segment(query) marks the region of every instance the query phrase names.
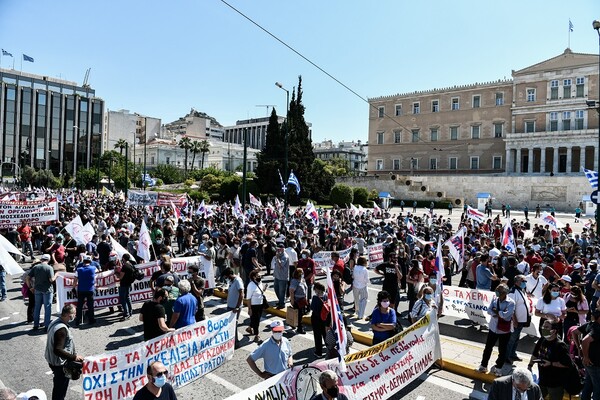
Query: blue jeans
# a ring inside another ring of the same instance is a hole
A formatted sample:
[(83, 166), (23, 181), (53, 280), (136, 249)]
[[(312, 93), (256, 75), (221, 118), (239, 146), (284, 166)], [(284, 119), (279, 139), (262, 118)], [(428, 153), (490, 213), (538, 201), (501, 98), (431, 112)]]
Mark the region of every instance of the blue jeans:
[(508, 360), (514, 360), (517, 356), (517, 351), (518, 343), (523, 326), (522, 323), (518, 323), (517, 326), (511, 334), (507, 347), (507, 356)]
[(7, 271), (4, 270), (0, 271), (0, 299), (6, 299), (6, 272)]
[(87, 305), (87, 312), (88, 322), (91, 324), (95, 323), (94, 306), (94, 297), (93, 299), (94, 291), (79, 291), (79, 289), (77, 293), (78, 299), (76, 310), (76, 315), (75, 324), (78, 325), (83, 322), (83, 309), (84, 301)]
[(284, 307), (285, 303), (286, 296), (287, 280), (283, 280), (275, 279), (274, 282), (274, 287), (278, 300), (278, 307)]
[(120, 286), (119, 287), (119, 297), (121, 305), (123, 309), (123, 313), (124, 317), (127, 317), (132, 315), (132, 305), (130, 297), (130, 293), (131, 287), (130, 285), (126, 286), (122, 285)]
[(581, 400), (589, 400), (593, 398), (595, 400), (600, 399), (600, 366), (591, 366), (586, 368), (586, 374), (585, 379), (584, 386), (581, 393)]
[(33, 256), (33, 249), (32, 242), (30, 241), (23, 241), (22, 244), (22, 252), (26, 257), (29, 252), (29, 254), (32, 258)]
[(41, 310), (42, 304), (44, 307), (44, 325), (46, 328), (49, 326), (50, 322), (52, 303), (53, 292), (50, 290), (46, 292), (35, 291), (35, 300), (34, 319), (33, 323), (35, 328), (39, 327), (39, 321)]

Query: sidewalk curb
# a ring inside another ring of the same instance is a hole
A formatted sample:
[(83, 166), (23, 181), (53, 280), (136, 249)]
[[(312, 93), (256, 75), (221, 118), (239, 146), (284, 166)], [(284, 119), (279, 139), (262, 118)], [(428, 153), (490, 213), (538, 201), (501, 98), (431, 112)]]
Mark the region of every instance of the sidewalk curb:
[[(496, 377), (492, 374), (479, 372), (471, 366), (447, 360), (441, 359), (435, 363), (443, 370), (457, 374), (470, 379), (477, 380), (487, 383), (492, 383)], [(355, 341), (364, 345), (371, 346), (372, 344), (372, 334), (368, 334), (360, 331), (352, 331), (352, 334)], [(286, 318), (286, 311), (272, 307), (269, 307), (263, 311), (265, 312), (282, 318)], [(217, 288), (214, 291), (214, 295), (220, 298), (226, 298), (227, 294), (223, 291)], [(303, 324), (311, 325), (310, 317), (304, 315), (303, 320)]]

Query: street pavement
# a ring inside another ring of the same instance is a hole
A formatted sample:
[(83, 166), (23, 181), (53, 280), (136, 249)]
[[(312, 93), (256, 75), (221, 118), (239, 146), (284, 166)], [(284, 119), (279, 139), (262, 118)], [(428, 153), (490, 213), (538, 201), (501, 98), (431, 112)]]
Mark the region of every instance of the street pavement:
[[(439, 320), (443, 359), (466, 366), (459, 374), (433, 368), (419, 377), (416, 381), (391, 398), (395, 399), (404, 398), (422, 400), (432, 398), (443, 398), (448, 400), (469, 398), (484, 399), (490, 377), (473, 371), (478, 367), (487, 331), (464, 320), (443, 317)], [(50, 395), (52, 386), (52, 374), (44, 358), (46, 335), (41, 331), (31, 331), (31, 324), (26, 324), (26, 306), (20, 293), (20, 276), (7, 276), (8, 301), (0, 302), (0, 342), (3, 355), (0, 359), (0, 388), (5, 386), (19, 392), (38, 387)], [(261, 381), (250, 369), (245, 360), (249, 354), (258, 345), (242, 334), (249, 321), (248, 315), (243, 312), (240, 321), (241, 348), (235, 351), (233, 359), (206, 376), (176, 391), (179, 399), (195, 399), (199, 398), (220, 399), (233, 395)], [(138, 319), (139, 304), (135, 304), (133, 319), (121, 322), (119, 313), (110, 314), (107, 309), (98, 310), (96, 326), (85, 325), (73, 330), (78, 355), (96, 355), (143, 341), (142, 326)], [(309, 326), (307, 335), (296, 335), (291, 328), (285, 333), (292, 343), (295, 365), (301, 365), (315, 361), (312, 333)], [(226, 311), (224, 301), (216, 296), (206, 300), (207, 316), (217, 315)], [(371, 281), (367, 310), (372, 309), (381, 284), (379, 276), (370, 271)], [(81, 381), (73, 381), (69, 388), (67, 399), (83, 399)], [(519, 350), (522, 358), (526, 359), (532, 350), (534, 342), (532, 338), (524, 337), (520, 343)], [(265, 314), (261, 322), (262, 338), (268, 338), (268, 323), (281, 317)], [(351, 319), (354, 329), (365, 333), (370, 332), (368, 322)], [(584, 222), (572, 224), (572, 216), (557, 214), (557, 218), (564, 222), (570, 222), (576, 232), (580, 232)], [(458, 225), (460, 213), (456, 209), (451, 218), (454, 228)], [(398, 310), (406, 317), (407, 301), (402, 301)], [(275, 296), (271, 289), (266, 294), (273, 305)], [(365, 345), (355, 342), (354, 350), (365, 349)], [(265, 277), (263, 281), (272, 286), (272, 277)], [(523, 215), (513, 211), (513, 218), (521, 219)], [(352, 302), (352, 295), (348, 294), (345, 299)], [(23, 264), (23, 269), (28, 269), (30, 264)]]

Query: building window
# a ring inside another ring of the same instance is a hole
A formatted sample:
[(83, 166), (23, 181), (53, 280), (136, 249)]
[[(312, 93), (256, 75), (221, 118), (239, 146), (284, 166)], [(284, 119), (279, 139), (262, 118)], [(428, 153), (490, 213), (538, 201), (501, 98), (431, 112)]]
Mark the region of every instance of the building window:
[(379, 108), (378, 106), (378, 116), (379, 118), (383, 118), (385, 114), (385, 108), (384, 106), (380, 106)]
[(384, 144), (384, 132), (377, 132), (377, 144), (382, 145), (380, 144)]
[(450, 139), (453, 140), (458, 140), (458, 131), (459, 127), (457, 126), (454, 126), (450, 127)]
[(153, 165), (155, 164), (155, 159), (153, 155), (151, 158), (151, 160), (150, 164)]
[(430, 138), (432, 142), (434, 142), (438, 141), (438, 129), (436, 128), (431, 128), (430, 133)]
[(557, 80), (552, 80), (550, 84), (550, 99), (552, 100), (556, 100), (558, 99), (558, 95), (559, 81)]
[(417, 158), (411, 158), (411, 171), (419, 168), (419, 159)]
[(383, 159), (380, 159), (376, 160), (376, 170), (379, 171), (383, 170), (384, 166), (384, 162)]
[(584, 97), (584, 86), (585, 78), (581, 77), (577, 78), (576, 79), (576, 97)]
[(563, 82), (563, 98), (571, 98), (571, 88), (572, 80), (570, 79), (564, 79)]
[(504, 97), (503, 93), (499, 92), (495, 94), (495, 104), (498, 106), (500, 106), (504, 104)]
[(438, 166), (437, 160), (438, 162), (437, 158), (431, 158), (430, 161), (430, 165), (429, 163), (430, 170), (437, 170), (437, 164)]
[(458, 169), (457, 168), (458, 162), (458, 158), (456, 157), (450, 157), (449, 160), (449, 169), (454, 170)]
[(494, 156), (493, 159), (493, 166), (492, 164), (493, 169), (497, 170), (502, 168), (502, 157), (500, 156)]
[(393, 169), (396, 170), (400, 170), (400, 159), (394, 159), (393, 162)]
[(480, 139), (480, 125), (475, 125), (471, 127), (471, 135), (472, 139)]
[(564, 111), (562, 117), (562, 121), (563, 129), (564, 131), (571, 130), (571, 112), (569, 111)]
[(419, 114), (420, 112), (420, 103), (418, 102), (414, 102), (413, 105), (413, 114)]
[(439, 102), (438, 100), (434, 100), (431, 102), (431, 106), (432, 112), (439, 112)]
[(170, 163), (170, 157), (166, 157), (166, 164), (169, 165)]
[(501, 138), (503, 135), (503, 123), (494, 123), (494, 137), (497, 138)]
[(479, 157), (477, 156), (474, 156), (470, 157), (470, 169), (474, 170), (478, 170), (479, 168)]
[(558, 131), (558, 112), (551, 112), (550, 115), (550, 130), (551, 132)]
[(584, 110), (577, 110), (575, 113), (575, 128), (576, 130), (580, 130), (584, 129)]
[(457, 97), (451, 99), (451, 110), (458, 110), (459, 108), (459, 98)]
[(419, 140), (419, 131), (417, 128), (416, 130), (412, 130), (412, 143), (420, 141)]
[(399, 144), (397, 143), (401, 143), (402, 139), (402, 132), (401, 130), (397, 130), (395, 131), (394, 132), (394, 143)]
[(480, 108), (481, 104), (481, 96), (479, 95), (475, 95), (472, 100), (473, 108)]
[(525, 121), (525, 133), (534, 133), (535, 131), (535, 121)]
[(395, 104), (395, 116), (401, 116), (402, 114), (402, 106), (401, 104), (397, 104), (396, 106)]
[(534, 88), (530, 88), (528, 89), (527, 90), (527, 102), (534, 102), (536, 98), (536, 89)]

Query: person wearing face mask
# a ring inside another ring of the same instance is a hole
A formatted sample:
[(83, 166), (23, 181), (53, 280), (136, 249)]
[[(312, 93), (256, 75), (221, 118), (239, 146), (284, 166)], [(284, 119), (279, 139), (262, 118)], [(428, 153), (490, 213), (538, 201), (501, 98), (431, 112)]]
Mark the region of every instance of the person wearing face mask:
[[(239, 320), (240, 313), (243, 300), (244, 296), (244, 285), (242, 280), (239, 276), (235, 274), (231, 268), (227, 268), (224, 272), (224, 276), (228, 279), (229, 283), (227, 291), (227, 310), (235, 313), (236, 317), (236, 321)], [(237, 349), (239, 345), (238, 330), (236, 326), (235, 333), (235, 345)]]
[(166, 315), (165, 310), (161, 303), (167, 300), (167, 293), (164, 289), (160, 288), (154, 292), (153, 299), (144, 303), (140, 310), (139, 319), (143, 323), (144, 337), (144, 342), (160, 336), (168, 332), (176, 330), (168, 327), (166, 323)]
[[(267, 379), (284, 371), (293, 366), (293, 355), (291, 345), (287, 338), (283, 337), (284, 325), (282, 321), (277, 320), (270, 324), (272, 335), (270, 339), (265, 341), (248, 356), (246, 360), (252, 370), (263, 379)], [(256, 360), (263, 359), (264, 367), (264, 371), (260, 371), (256, 364)]]
[(357, 258), (357, 263), (354, 268), (353, 275), (353, 295), (357, 313), (359, 319), (363, 319), (368, 300), (368, 289), (369, 277), (367, 268), (368, 260), (364, 255)]
[(573, 338), (582, 360), (582, 362), (586, 370), (585, 380), (581, 395), (581, 400), (600, 399), (600, 310), (596, 309), (591, 314), (591, 321), (584, 324), (573, 331)]
[(308, 305), (307, 294), (307, 286), (304, 280), (304, 276), (303, 272), (301, 268), (298, 268), (294, 271), (293, 278), (290, 283), (290, 287), (289, 291), (291, 307), (298, 310), (298, 321), (297, 334), (304, 334), (305, 332), (302, 323), (302, 318), (305, 313), (306, 306)]
[(509, 295), (509, 296), (515, 303), (515, 309), (513, 321), (513, 331), (511, 334), (507, 347), (507, 360), (510, 364), (515, 361), (522, 361), (517, 354), (518, 343), (522, 329), (529, 326), (531, 321), (531, 312), (528, 299), (525, 292), (527, 283), (525, 275), (516, 275), (514, 278), (514, 285)]
[(502, 369), (507, 359), (506, 354), (508, 342), (512, 331), (512, 320), (515, 308), (515, 303), (513, 299), (508, 296), (508, 287), (503, 282), (496, 287), (495, 295), (489, 305), (487, 311), (491, 317), (488, 329), (489, 329), (480, 367), (479, 366), (478, 372), (487, 373), (487, 366), (496, 342), (498, 342), (498, 356), (491, 370), (496, 376), (502, 376)]
[(526, 276), (526, 293), (531, 296), (540, 299), (543, 295), (544, 289), (548, 283), (547, 279), (541, 274), (542, 266), (539, 262), (535, 264), (533, 264), (532, 271), (529, 275)]
[(188, 281), (190, 282), (191, 290), (191, 294), (196, 298), (197, 302), (197, 309), (195, 315), (196, 323), (205, 319), (205, 310), (203, 298), (205, 285), (205, 279), (199, 275), (199, 266), (196, 264), (191, 264), (188, 268), (188, 272), (189, 276)]
[(334, 371), (330, 370), (324, 370), (319, 376), (319, 383), (323, 393), (315, 395), (310, 400), (331, 400), (335, 399), (340, 400), (348, 400), (348, 398), (345, 394), (341, 393), (338, 384), (338, 377)]
[[(320, 359), (323, 355), (323, 343), (325, 339), (327, 322), (330, 321), (330, 314), (328, 313), (328, 309), (326, 305), (328, 298), (323, 284), (319, 282), (315, 282), (314, 287), (314, 296), (312, 297), (310, 306), (311, 310), (311, 323), (313, 331), (315, 346), (315, 350), (314, 355)], [(324, 307), (326, 308), (324, 312)]]
[(288, 257), (284, 250), (285, 250), (285, 246), (282, 244), (278, 244), (275, 257), (273, 257), (271, 264), (271, 268), (273, 272), (274, 282), (274, 289), (278, 299), (277, 309), (283, 309), (285, 306), (286, 294), (286, 290), (288, 283), (290, 266)]
[(373, 345), (375, 345), (386, 340), (394, 335), (397, 321), (396, 313), (394, 309), (390, 307), (390, 294), (386, 291), (382, 291), (378, 293), (377, 300), (377, 306), (373, 311), (370, 318), (371, 328), (373, 331)]
[(537, 301), (535, 315), (540, 317), (540, 324), (539, 328), (541, 334), (542, 327), (545, 321), (549, 319), (557, 319), (561, 326), (559, 334), (561, 338), (563, 333), (562, 326), (562, 322), (566, 315), (566, 305), (564, 299), (560, 297), (560, 290), (559, 285), (552, 283), (546, 287), (543, 295), (544, 296)]
[(51, 322), (48, 328), (46, 349), (45, 350), (45, 358), (54, 374), (53, 381), (52, 399), (60, 400), (65, 399), (67, 392), (70, 379), (66, 377), (64, 370), (64, 366), (68, 361), (83, 362), (83, 357), (77, 354), (75, 350), (74, 337), (68, 324), (75, 320), (76, 310), (73, 305), (68, 304), (63, 307), (59, 318)]
[(515, 368), (511, 375), (495, 379), (490, 388), (488, 394), (488, 400), (502, 400), (511, 399), (520, 400), (524, 399), (531, 400), (541, 400), (543, 399), (540, 387), (534, 382), (532, 373), (528, 370), (524, 368)]
[(548, 396), (549, 400), (562, 400), (564, 392), (563, 378), (572, 362), (569, 355), (568, 347), (558, 336), (562, 329), (562, 324), (559, 320), (553, 319), (548, 319), (543, 322), (541, 332), (542, 336), (535, 345), (531, 358), (528, 365), (528, 370), (532, 368), (534, 363), (538, 363), (539, 379), (539, 383), (544, 399)]
[(168, 371), (164, 365), (158, 361), (154, 361), (149, 364), (146, 372), (148, 380), (148, 383), (141, 388), (135, 395), (133, 399), (136, 400), (177, 400), (177, 397), (172, 386), (168, 381)]
[(260, 320), (263, 310), (263, 300), (265, 285), (261, 283), (262, 279), (259, 270), (253, 270), (250, 274), (250, 280), (246, 292), (246, 298), (248, 300), (248, 313), (250, 317), (250, 325), (245, 331), (251, 335), (255, 335), (254, 340), (256, 343), (260, 342), (259, 329)]
[(303, 270), (305, 282), (307, 286), (307, 299), (312, 298), (312, 289), (314, 282), (316, 274), (316, 266), (314, 260), (310, 256), (310, 250), (304, 248), (301, 252), (301, 257), (298, 263), (298, 268), (301, 268)]
[(411, 322), (414, 323), (416, 322), (428, 313), (433, 309), (437, 309), (434, 298), (434, 289), (429, 286), (425, 286), (422, 291), (422, 295), (420, 299), (416, 301), (410, 313)]

